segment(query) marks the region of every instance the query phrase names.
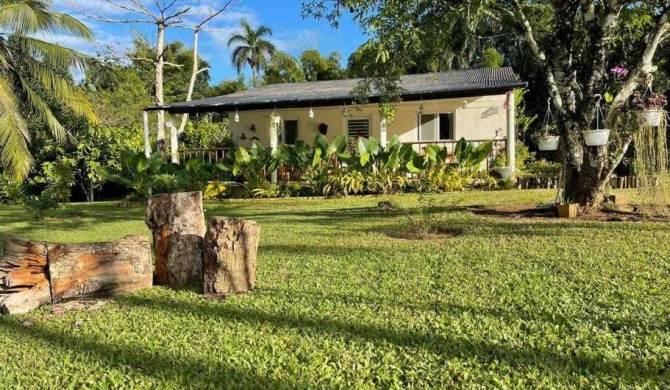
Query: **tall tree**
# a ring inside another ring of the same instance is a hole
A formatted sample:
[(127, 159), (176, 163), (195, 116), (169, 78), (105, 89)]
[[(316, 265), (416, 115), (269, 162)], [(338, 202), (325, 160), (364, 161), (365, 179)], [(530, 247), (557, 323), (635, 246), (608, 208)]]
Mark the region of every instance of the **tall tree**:
[[(149, 56), (135, 56), (130, 59), (137, 61), (145, 61), (153, 65), (155, 82), (154, 105), (161, 106), (165, 104), (164, 83), (164, 70), (166, 66), (179, 67), (182, 66), (166, 60), (167, 49), (165, 39), (166, 30), (170, 28), (191, 28), (194, 32), (194, 49), (197, 51), (197, 37), (203, 26), (228, 8), (232, 0), (219, 2), (214, 8), (206, 7), (194, 7), (192, 2), (184, 0), (156, 0), (152, 2), (147, 2), (139, 0), (102, 0), (87, 8), (74, 0), (63, 0), (71, 7), (81, 14), (92, 19), (109, 23), (120, 24), (148, 24), (156, 26), (156, 44)], [(157, 142), (160, 148), (166, 149), (166, 137), (164, 111), (157, 111)], [(204, 21), (194, 26), (189, 26), (187, 18), (197, 14), (203, 14), (203, 10), (205, 15)], [(197, 53), (192, 57), (197, 60)], [(196, 69), (194, 72), (197, 77), (198, 73)]]
[(264, 69), (263, 82), (265, 84), (292, 83), (301, 82), (305, 82), (305, 75), (298, 61), (293, 57), (281, 51), (276, 51), (271, 57)]
[(331, 53), (327, 58), (324, 58), (319, 51), (312, 49), (303, 52), (300, 57), (300, 61), (307, 80), (308, 81), (335, 80), (343, 79), (346, 75), (346, 71), (342, 69), (340, 64), (341, 60), (340, 54), (336, 52)]
[(17, 0), (5, 0), (0, 2), (0, 164), (17, 179), (24, 179), (30, 171), (32, 159), (28, 147), (30, 136), (25, 118), (20, 108), (27, 105), (29, 111), (34, 112), (49, 129), (56, 139), (63, 140), (66, 135), (65, 129), (52, 112), (50, 107), (35, 89), (40, 87), (48, 94), (58, 98), (67, 108), (94, 121), (95, 117), (87, 100), (72, 84), (72, 80), (68, 73), (71, 70), (82, 71), (86, 70), (86, 57), (76, 51), (36, 38), (47, 37), (63, 33), (90, 41), (94, 39), (91, 32), (85, 25), (68, 15), (51, 11), (51, 2), (46, 0), (21, 1)]
[(241, 32), (233, 34), (228, 40), (227, 47), (235, 46), (231, 59), (232, 63), (236, 68), (239, 75), (247, 64), (252, 69), (252, 84), (257, 85), (259, 72), (267, 63), (268, 59), (276, 50), (275, 45), (266, 38), (273, 36), (272, 30), (268, 27), (262, 25), (255, 29), (251, 26), (249, 22), (243, 19), (241, 22)]
[[(430, 39), (435, 31), (441, 31), (455, 15), (468, 21), (468, 27), (484, 24), (515, 27), (512, 32), (529, 51), (531, 66), (537, 70), (538, 77), (551, 101), (561, 139), (561, 149), (566, 161), (566, 178), (565, 197), (579, 203), (584, 211), (592, 211), (602, 203), (605, 186), (632, 141), (635, 131), (623, 123), (626, 105), (634, 91), (641, 86), (655, 70), (654, 62), (659, 48), (670, 32), (670, 0), (633, 1), (629, 0), (588, 1), (560, 0), (541, 2), (530, 0), (508, 0), (444, 1), (420, 0), (409, 2), (394, 0), (333, 0), (306, 0), (303, 5), (305, 15), (325, 17), (336, 24), (345, 10), (353, 12), (355, 20), (364, 26), (374, 26), (373, 36), (366, 46), (375, 50), (377, 62), (373, 76), (362, 85), (364, 91), (374, 85), (391, 101), (397, 101), (401, 93), (399, 78), (410, 56), (418, 47), (435, 45)], [(603, 93), (613, 83), (609, 70), (620, 63), (631, 71), (622, 79), (606, 112), (605, 122), (613, 132), (608, 145), (601, 147), (587, 146), (580, 132), (595, 124), (596, 110), (596, 95)], [(636, 27), (639, 33), (626, 36), (626, 21), (633, 15), (643, 15)], [(549, 14), (550, 18), (536, 24), (536, 14)], [(623, 58), (617, 55), (622, 39), (625, 54)], [(538, 34), (537, 30), (550, 30), (551, 34)]]

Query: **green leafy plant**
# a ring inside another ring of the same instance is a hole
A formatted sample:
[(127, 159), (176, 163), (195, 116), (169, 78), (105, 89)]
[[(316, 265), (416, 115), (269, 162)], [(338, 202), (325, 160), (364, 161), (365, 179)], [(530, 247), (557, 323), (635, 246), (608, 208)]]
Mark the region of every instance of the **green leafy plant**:
[(469, 182), (476, 173), (481, 170), (481, 164), (490, 156), (493, 149), (493, 142), (489, 141), (481, 143), (478, 147), (462, 138), (461, 138), (455, 146), (454, 156), (458, 164), (458, 171), (464, 181)]
[(115, 182), (128, 188), (131, 192), (128, 199), (137, 200), (143, 200), (148, 198), (151, 194), (166, 193), (171, 192), (177, 188), (176, 178), (173, 173), (177, 168), (169, 165), (161, 152), (155, 153), (148, 158), (142, 153), (138, 153), (130, 149), (123, 151), (121, 156), (119, 169), (109, 167), (103, 170), (103, 177), (107, 180)]

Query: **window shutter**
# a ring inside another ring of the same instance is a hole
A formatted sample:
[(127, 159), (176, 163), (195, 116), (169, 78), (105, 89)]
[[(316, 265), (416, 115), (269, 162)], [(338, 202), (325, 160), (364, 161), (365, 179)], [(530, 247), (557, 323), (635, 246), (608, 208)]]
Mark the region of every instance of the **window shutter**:
[(349, 138), (356, 138), (361, 137), (370, 138), (370, 119), (349, 119), (347, 123), (347, 128), (348, 126), (347, 133)]

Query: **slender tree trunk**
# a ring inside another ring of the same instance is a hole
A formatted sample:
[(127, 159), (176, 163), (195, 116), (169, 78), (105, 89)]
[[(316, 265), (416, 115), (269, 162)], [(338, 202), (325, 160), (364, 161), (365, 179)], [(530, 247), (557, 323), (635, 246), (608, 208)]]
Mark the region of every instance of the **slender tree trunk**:
[[(164, 51), (165, 29), (165, 25), (162, 23), (158, 23), (156, 53), (157, 57), (155, 66), (156, 68), (156, 76), (155, 95), (156, 105), (160, 106), (164, 105), (163, 75), (164, 65)], [(164, 112), (159, 110), (157, 113), (157, 146), (159, 150), (165, 151), (167, 150), (167, 146), (165, 130), (165, 123)]]
[[(193, 67), (189, 85), (187, 93), (186, 101), (191, 101), (194, 89), (195, 84), (197, 79), (197, 75), (200, 73), (199, 66), (198, 51), (199, 29), (196, 28), (194, 31), (193, 50)], [(181, 123), (179, 127), (178, 134), (182, 134), (184, 131), (189, 118), (189, 113), (182, 115)]]

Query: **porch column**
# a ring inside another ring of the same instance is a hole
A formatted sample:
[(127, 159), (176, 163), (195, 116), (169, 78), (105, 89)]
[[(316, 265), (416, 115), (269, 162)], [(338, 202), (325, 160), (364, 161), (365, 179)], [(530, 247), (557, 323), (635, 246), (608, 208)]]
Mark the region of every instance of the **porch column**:
[(174, 114), (170, 114), (169, 121), (165, 124), (169, 127), (170, 133), (170, 147), (171, 163), (179, 163), (178, 144), (178, 137), (176, 124), (177, 122), (177, 116)]
[(387, 119), (383, 116), (380, 123), (380, 146), (385, 147), (387, 143)]
[(142, 114), (143, 120), (144, 138), (145, 154), (148, 159), (151, 155), (150, 134), (149, 127), (149, 123), (148, 112), (143, 110)]
[[(281, 117), (277, 115), (271, 117), (271, 122), (269, 138), (270, 138), (270, 147), (273, 152), (277, 149), (278, 145), (278, 134), (280, 129), (281, 123)], [(277, 169), (271, 173), (271, 183), (277, 183), (278, 179), (278, 174)]]
[(507, 158), (507, 167), (508, 167), (511, 179), (515, 179), (515, 168), (516, 164), (515, 157), (516, 144), (515, 107), (515, 91), (513, 90), (507, 93), (507, 142), (506, 146)]

